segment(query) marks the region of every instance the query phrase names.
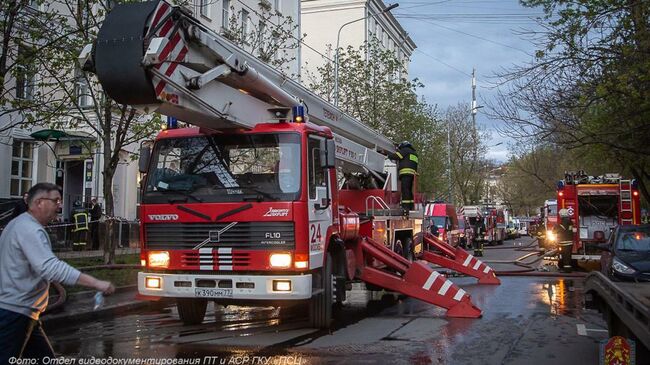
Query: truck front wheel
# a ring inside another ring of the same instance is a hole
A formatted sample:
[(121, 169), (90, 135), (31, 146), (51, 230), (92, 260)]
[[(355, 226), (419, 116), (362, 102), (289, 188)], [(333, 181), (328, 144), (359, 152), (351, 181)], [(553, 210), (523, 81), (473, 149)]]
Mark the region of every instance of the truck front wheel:
[(207, 300), (203, 299), (185, 298), (177, 298), (177, 308), (181, 321), (186, 325), (193, 325), (202, 323), (204, 318), (207, 306)]
[(332, 321), (333, 287), (332, 262), (332, 257), (330, 253), (327, 253), (325, 261), (320, 273), (315, 274), (321, 276), (316, 278), (316, 289), (323, 289), (319, 293), (312, 296), (309, 303), (309, 318), (311, 326), (315, 328), (324, 329), (330, 328)]

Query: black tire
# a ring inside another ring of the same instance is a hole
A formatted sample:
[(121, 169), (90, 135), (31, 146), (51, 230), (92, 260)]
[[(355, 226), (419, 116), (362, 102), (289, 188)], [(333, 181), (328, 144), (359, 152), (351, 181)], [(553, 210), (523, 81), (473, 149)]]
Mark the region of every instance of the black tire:
[(408, 260), (413, 261), (414, 254), (413, 249), (413, 242), (412, 238), (408, 237), (404, 239), (402, 256)]
[(325, 262), (319, 276), (320, 287), (316, 289), (323, 288), (322, 292), (312, 297), (309, 302), (309, 320), (312, 327), (320, 329), (330, 329), (332, 322), (333, 287), (332, 262), (332, 257), (330, 253), (327, 253)]
[(181, 321), (186, 325), (193, 325), (202, 323), (204, 318), (207, 306), (207, 300), (203, 299), (185, 298), (177, 298), (177, 308)]

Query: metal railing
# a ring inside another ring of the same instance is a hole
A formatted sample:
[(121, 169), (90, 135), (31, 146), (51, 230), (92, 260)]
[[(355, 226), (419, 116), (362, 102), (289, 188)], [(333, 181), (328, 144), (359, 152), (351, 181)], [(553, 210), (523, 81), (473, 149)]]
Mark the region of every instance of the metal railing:
[(390, 207), (386, 203), (381, 197), (371, 195), (366, 198), (365, 206), (367, 215), (372, 216), (376, 215), (376, 213), (390, 211)]

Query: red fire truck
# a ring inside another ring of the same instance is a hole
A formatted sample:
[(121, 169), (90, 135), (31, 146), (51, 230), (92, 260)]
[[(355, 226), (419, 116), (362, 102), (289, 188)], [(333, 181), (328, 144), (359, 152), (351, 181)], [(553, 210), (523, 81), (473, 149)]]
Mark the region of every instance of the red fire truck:
[[(410, 260), (414, 256), (479, 278), (479, 283), (499, 284), (492, 270), (479, 260), (421, 233), (422, 210), (401, 216), (395, 164), (386, 160), (386, 154), (395, 150), (393, 142), (343, 112), (201, 24), (184, 9), (162, 2), (119, 4), (106, 16), (95, 43), (85, 47), (79, 59), (85, 70), (94, 71), (105, 92), (118, 103), (172, 116), (198, 127), (163, 130), (152, 147), (141, 150), (140, 170), (147, 174), (142, 186), (141, 221), (141, 259), (144, 270), (138, 276), (139, 294), (144, 298), (175, 297), (181, 319), (188, 324), (202, 322), (208, 300), (226, 304), (283, 305), (306, 301), (312, 326), (323, 328), (331, 326), (332, 304), (344, 302), (348, 283), (361, 280), (371, 287), (398, 292), (448, 309), (447, 316), (479, 318), (481, 311), (471, 303), (470, 295), (427, 265)], [(425, 252), (423, 245), (438, 247), (436, 252)]]
[[(562, 224), (562, 218), (569, 219), (572, 230), (572, 242), (567, 242), (571, 249), (562, 250), (562, 261), (575, 266), (578, 261), (600, 260), (600, 252), (595, 246), (606, 241), (609, 237), (611, 228), (617, 225), (632, 224), (640, 224), (640, 198), (637, 184), (634, 180), (624, 179), (618, 174), (606, 174), (602, 176), (588, 176), (583, 171), (575, 173), (567, 173), (564, 179), (558, 182), (557, 196), (558, 212), (557, 216), (558, 224)], [(560, 236), (557, 241), (562, 245)]]

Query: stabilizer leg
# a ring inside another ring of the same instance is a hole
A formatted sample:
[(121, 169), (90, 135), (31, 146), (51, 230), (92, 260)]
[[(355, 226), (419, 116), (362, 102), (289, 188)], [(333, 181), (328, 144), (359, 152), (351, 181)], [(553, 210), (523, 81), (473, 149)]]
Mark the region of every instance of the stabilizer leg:
[(420, 258), (431, 263), (477, 278), (479, 284), (500, 285), (500, 281), (496, 276), (494, 270), (478, 259), (460, 248), (455, 248), (434, 236), (426, 233), (423, 238), (425, 243), (430, 247), (434, 247), (441, 252), (436, 252), (428, 250), (423, 251)]
[(394, 257), (393, 253), (382, 245), (367, 238), (360, 242), (364, 256), (364, 262), (372, 262), (371, 258), (381, 262), (394, 271), (387, 271), (368, 265), (364, 265), (359, 275), (360, 279), (372, 284), (416, 298), (431, 304), (445, 308), (449, 317), (478, 318), (482, 315), (481, 309), (472, 304), (469, 294), (446, 278), (426, 265), (418, 262), (409, 262), (398, 256)]

